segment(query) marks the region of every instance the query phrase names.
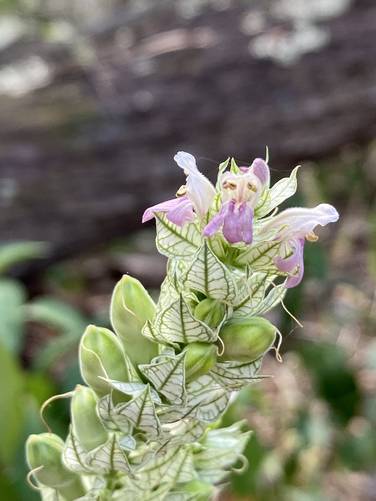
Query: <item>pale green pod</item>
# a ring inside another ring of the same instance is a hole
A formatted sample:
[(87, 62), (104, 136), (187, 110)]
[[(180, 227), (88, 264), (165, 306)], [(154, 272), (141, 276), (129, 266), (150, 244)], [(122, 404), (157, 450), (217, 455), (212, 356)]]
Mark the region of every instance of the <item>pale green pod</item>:
[(219, 335), (223, 342), (225, 348), (221, 358), (222, 361), (230, 361), (251, 362), (262, 356), (265, 352), (269, 350), (274, 343), (276, 338), (276, 328), (267, 319), (260, 317), (250, 317), (252, 318), (235, 320), (227, 322), (221, 329)]
[(125, 358), (122, 346), (117, 336), (107, 329), (89, 325), (81, 339), (79, 350), (79, 356), (80, 368), (83, 380), (101, 397), (110, 392), (109, 384), (102, 378), (118, 380), (125, 382), (129, 381), (129, 376)]
[(70, 501), (83, 496), (85, 492), (80, 479), (76, 474), (70, 471), (63, 465), (62, 458), (64, 443), (57, 435), (50, 433), (44, 433), (37, 435), (30, 435), (26, 443), (26, 456), (28, 464), (31, 470), (39, 468), (33, 475), (38, 481), (45, 486), (56, 489), (62, 495), (66, 501)]
[(194, 315), (196, 319), (203, 321), (207, 325), (212, 328), (217, 327), (222, 321), (226, 312), (224, 304), (214, 299), (206, 298), (197, 304), (194, 310)]
[(97, 402), (98, 400), (95, 393), (91, 388), (81, 385), (77, 385), (74, 391), (71, 403), (71, 418), (73, 429), (73, 433), (85, 450), (89, 451), (106, 442), (108, 435), (97, 413)]
[(187, 383), (209, 372), (210, 369), (213, 368), (216, 363), (217, 357), (217, 347), (213, 344), (200, 342), (189, 343), (185, 349), (185, 378)]
[(137, 279), (125, 274), (115, 287), (112, 297), (110, 311), (111, 323), (116, 333), (122, 341), (126, 354), (135, 366), (142, 364), (149, 363), (154, 357), (158, 355), (158, 344), (151, 341), (141, 334), (142, 329), (146, 322), (152, 320), (155, 314), (155, 305), (151, 297), (141, 283)]

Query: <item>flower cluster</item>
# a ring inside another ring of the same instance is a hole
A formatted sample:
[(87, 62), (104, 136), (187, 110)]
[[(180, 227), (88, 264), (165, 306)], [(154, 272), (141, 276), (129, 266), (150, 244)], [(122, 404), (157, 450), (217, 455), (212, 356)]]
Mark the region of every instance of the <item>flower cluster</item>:
[(217, 194), (215, 188), (206, 177), (199, 172), (195, 159), (190, 153), (178, 152), (174, 158), (176, 162), (184, 171), (187, 177), (186, 185), (180, 188), (175, 199), (166, 201), (149, 208), (144, 212), (143, 223), (149, 220), (156, 214), (165, 212), (167, 220), (181, 227), (190, 222), (202, 223), (208, 214), (211, 216), (203, 231), (203, 236), (210, 237), (221, 231), (224, 238), (229, 244), (243, 243), (249, 245), (254, 241), (254, 220), (260, 220), (257, 232), (258, 241), (267, 240), (272, 236), (273, 240), (280, 243), (278, 255), (274, 257), (274, 263), (278, 271), (287, 274), (286, 288), (291, 288), (299, 284), (303, 277), (304, 269), (303, 254), (305, 240), (316, 241), (318, 237), (313, 230), (319, 225), (324, 226), (339, 219), (338, 213), (334, 207), (328, 204), (321, 204), (313, 208), (293, 208), (285, 210), (273, 217), (265, 217), (296, 191), (296, 169), (288, 180), (283, 180), (270, 189), (270, 168), (263, 159), (258, 158), (248, 167), (237, 167), (233, 161), (231, 170), (220, 173), (218, 182), (221, 205), (219, 211), (212, 210), (213, 203)]
[(303, 254), (305, 241), (316, 241), (315, 228), (337, 220), (338, 214), (334, 207), (323, 203), (312, 209), (294, 208), (277, 213), (279, 204), (295, 193), (297, 169), (271, 187), (269, 167), (263, 159), (257, 159), (248, 167), (238, 167), (232, 159), (221, 164), (215, 187), (198, 169), (194, 156), (180, 151), (174, 158), (186, 175), (186, 184), (179, 189), (174, 199), (156, 205), (144, 211), (143, 222), (156, 218), (158, 250), (168, 258), (167, 273), (156, 305), (138, 280), (125, 275), (114, 289), (110, 310), (113, 331), (93, 326), (87, 328), (81, 340), (79, 354), (81, 374), (86, 386), (78, 385), (71, 393), (71, 426), (65, 442), (52, 433), (29, 436), (26, 447), (30, 473), (44, 499), (70, 500), (203, 501), (212, 499), (234, 465), (245, 458), (241, 455), (250, 433), (242, 430), (242, 422), (220, 429), (220, 419), (226, 410), (231, 397), (246, 385), (260, 378), (258, 374), (263, 357), (275, 344), (278, 330), (263, 316), (282, 301), (288, 288), (298, 285), (303, 276)]

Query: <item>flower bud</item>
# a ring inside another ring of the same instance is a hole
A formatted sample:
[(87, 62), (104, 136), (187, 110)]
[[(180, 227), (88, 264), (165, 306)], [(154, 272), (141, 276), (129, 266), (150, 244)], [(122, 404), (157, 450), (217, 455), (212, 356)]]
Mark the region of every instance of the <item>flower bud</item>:
[(109, 385), (102, 378), (113, 379), (127, 382), (129, 377), (123, 350), (120, 342), (116, 335), (107, 329), (89, 325), (81, 339), (79, 350), (79, 356), (81, 373), (84, 380), (99, 396), (103, 396), (109, 392)]
[(26, 455), (28, 464), (31, 470), (41, 468), (34, 473), (34, 477), (43, 485), (55, 489), (68, 501), (76, 499), (84, 495), (84, 490), (79, 477), (64, 466), (62, 460), (62, 454), (64, 443), (57, 435), (50, 433), (44, 433), (37, 435), (30, 435), (26, 443)]
[(188, 345), (185, 350), (186, 355), (185, 358), (185, 374), (186, 382), (189, 382), (207, 373), (215, 365), (217, 357), (217, 349), (214, 344), (199, 342), (195, 342)]
[(267, 320), (261, 317), (252, 317), (248, 319), (240, 319), (227, 322), (220, 331), (219, 335), (223, 342), (225, 348), (220, 360), (247, 362), (254, 361), (260, 357), (274, 344), (276, 336), (276, 328)]
[(213, 486), (201, 480), (195, 479), (185, 484), (182, 488), (182, 492), (192, 495), (192, 499), (195, 499), (195, 501), (207, 501), (212, 498), (214, 490)]
[(210, 327), (213, 328), (217, 327), (223, 319), (225, 314), (225, 308), (224, 304), (214, 299), (207, 298), (200, 302), (199, 302), (195, 308), (194, 313), (195, 318), (202, 321)]
[(125, 349), (127, 355), (135, 366), (142, 364), (149, 363), (151, 359), (158, 355), (158, 344), (151, 341), (142, 335), (141, 331), (146, 322), (152, 320), (155, 314), (155, 305), (152, 299), (146, 290), (140, 282), (131, 276), (124, 275), (121, 280), (117, 283), (112, 296), (110, 311), (111, 322), (114, 329), (120, 338)]
[(75, 436), (83, 447), (85, 449), (89, 451), (106, 442), (108, 435), (97, 413), (97, 397), (92, 389), (81, 385), (77, 385), (74, 392), (71, 403), (71, 414), (73, 430)]

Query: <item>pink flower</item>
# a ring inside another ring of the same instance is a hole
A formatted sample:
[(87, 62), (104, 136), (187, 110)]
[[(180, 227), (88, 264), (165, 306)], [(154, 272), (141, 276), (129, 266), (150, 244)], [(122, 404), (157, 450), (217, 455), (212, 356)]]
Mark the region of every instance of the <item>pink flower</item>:
[(275, 239), (282, 242), (281, 251), (281, 255), (275, 258), (274, 263), (280, 271), (289, 274), (286, 284), (286, 288), (292, 288), (299, 284), (303, 278), (304, 270), (304, 248), (305, 240), (312, 241), (316, 241), (319, 237), (313, 232), (317, 225), (324, 226), (330, 223), (335, 222), (339, 219), (339, 215), (336, 209), (332, 206), (328, 204), (320, 204), (313, 208), (293, 208), (287, 209), (273, 218), (264, 225), (262, 231), (269, 235), (271, 231), (277, 231)]
[(265, 187), (269, 185), (270, 179), (269, 166), (261, 159), (256, 159), (250, 167), (240, 167), (240, 174), (225, 172), (221, 180), (222, 186), (222, 205), (220, 210), (207, 225), (204, 230), (204, 236), (211, 236), (221, 230), (227, 241), (231, 243), (243, 242), (247, 244), (251, 243), (253, 239), (253, 217), (255, 208)]
[(146, 222), (153, 218), (156, 212), (162, 212), (166, 213), (167, 219), (173, 223), (179, 226), (183, 226), (185, 223), (193, 221), (195, 219), (195, 215), (192, 203), (187, 196), (182, 196), (155, 205), (146, 209), (143, 215), (142, 219), (142, 223)]
[(184, 152), (178, 152), (174, 158), (179, 167), (183, 169), (187, 177), (186, 184), (178, 191), (177, 198), (160, 203), (149, 208), (144, 212), (142, 220), (143, 223), (153, 218), (156, 212), (164, 212), (169, 220), (178, 226), (182, 226), (186, 223), (194, 220), (196, 216), (204, 217), (211, 206), (215, 195), (215, 189), (209, 180), (198, 170), (195, 159), (191, 154)]

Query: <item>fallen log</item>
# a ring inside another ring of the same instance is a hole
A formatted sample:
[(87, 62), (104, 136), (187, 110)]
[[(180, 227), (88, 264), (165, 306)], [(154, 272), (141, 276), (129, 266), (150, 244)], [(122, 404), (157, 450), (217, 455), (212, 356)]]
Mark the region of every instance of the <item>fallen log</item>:
[[(264, 154), (266, 144), (270, 147), (273, 168), (286, 169), (307, 159), (320, 159), (352, 143), (361, 144), (375, 138), (376, 131), (376, 6), (372, 0), (357, 0), (333, 13), (294, 14), (283, 9), (283, 0), (257, 7), (241, 2), (232, 2), (223, 10), (206, 7), (197, 16), (183, 18), (172, 3), (167, 2), (133, 16), (126, 10), (115, 11), (108, 21), (83, 33), (81, 40), (87, 55), (83, 61), (69, 45), (39, 41), (17, 44), (0, 55), (0, 233), (2, 241), (21, 239), (43, 240), (51, 243), (50, 259), (54, 260), (88, 250), (139, 229), (142, 212), (149, 205), (173, 196), (176, 187), (184, 178), (171, 159), (178, 148), (195, 154), (203, 171), (210, 177), (214, 177), (217, 163), (232, 154), (243, 163)], [(11, 64), (38, 65), (43, 76), (27, 90), (11, 96), (1, 93), (2, 67)]]

